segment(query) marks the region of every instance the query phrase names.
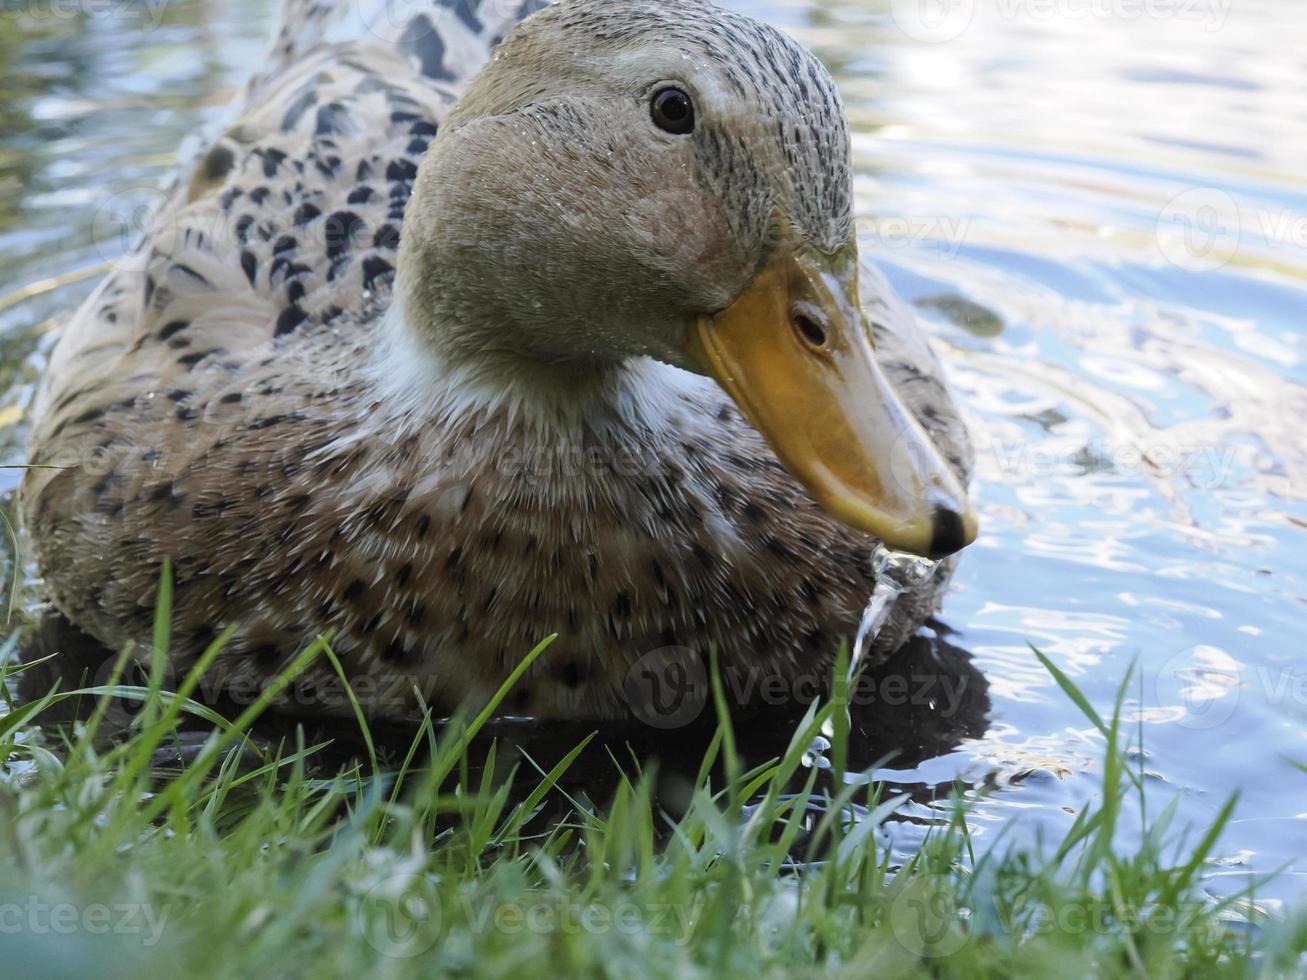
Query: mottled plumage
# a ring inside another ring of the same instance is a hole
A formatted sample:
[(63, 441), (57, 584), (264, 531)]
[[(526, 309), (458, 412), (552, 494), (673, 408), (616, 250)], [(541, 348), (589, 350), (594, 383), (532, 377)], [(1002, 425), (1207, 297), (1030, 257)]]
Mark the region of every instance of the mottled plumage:
[[(519, 29), (456, 109), (457, 89), (517, 19), (539, 6), (444, 0), (396, 25), (352, 5), (292, 1), (272, 58), (247, 89), (227, 131), (185, 169), (138, 251), (102, 283), (64, 330), (35, 401), (30, 462), (21, 494), (22, 513), (53, 603), (76, 625), (112, 649), (148, 639), (161, 561), (172, 558), (175, 576), (174, 663), (183, 668), (228, 623), (239, 628), (214, 672), (227, 685), (257, 684), (325, 630), (372, 715), (395, 717), (412, 710), (412, 687), (442, 709), (487, 697), (534, 643), (559, 632), (511, 708), (551, 717), (622, 714), (622, 684), (631, 663), (659, 647), (718, 648), (724, 664), (823, 676), (840, 643), (852, 636), (871, 585), (871, 538), (842, 526), (818, 508), (714, 382), (668, 365), (660, 310), (688, 294), (729, 301), (751, 268), (730, 266), (770, 234), (766, 218), (779, 201), (806, 236), (833, 247), (847, 239), (852, 222), (845, 118), (829, 77), (806, 51), (770, 28), (699, 2), (565, 0)], [(705, 124), (683, 166), (703, 200), (683, 200), (672, 168), (645, 189), (648, 153), (593, 124), (619, 86), (595, 67), (629, 63), (636, 78), (652, 43), (716, 73), (748, 113), (739, 126)], [(968, 442), (924, 337), (882, 280), (865, 268), (862, 289), (886, 372), (964, 482), (970, 465)], [(945, 561), (927, 589), (901, 599), (877, 649), (892, 650), (933, 610), (953, 564)], [(461, 164), (458, 133), (515, 126), (493, 151)], [(312, 671), (301, 709), (342, 711), (326, 669)], [(448, 125), (438, 158), (418, 169), (434, 136)]]

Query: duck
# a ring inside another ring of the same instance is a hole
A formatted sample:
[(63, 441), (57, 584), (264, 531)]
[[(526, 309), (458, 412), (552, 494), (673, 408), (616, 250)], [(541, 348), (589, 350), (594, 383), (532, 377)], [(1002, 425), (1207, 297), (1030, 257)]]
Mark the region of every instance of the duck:
[(809, 49), (776, 28), (705, 0), (527, 0), (520, 4), (440, 0), (402, 12), (335, 0), (289, 0), (272, 50), (217, 130), (180, 164), (142, 236), (63, 326), (36, 392), (19, 511), (52, 610), (108, 650), (148, 651), (163, 577), (172, 587), (167, 668), (180, 678), (221, 637), (200, 689), (205, 695), (261, 690), (317, 637), (328, 636), (340, 667), (314, 660), (284, 697), (291, 713), (399, 719), (487, 703), (541, 640), (552, 637), (498, 711), (548, 719), (626, 718), (639, 713), (629, 682), (645, 663), (707, 657), (735, 678), (823, 679), (856, 632), (878, 573), (870, 557), (879, 546), (931, 558), (934, 570), (897, 598), (867, 657), (888, 656), (936, 611), (961, 550), (976, 538), (968, 433), (927, 335), (881, 274), (858, 255), (848, 120), (832, 77)]

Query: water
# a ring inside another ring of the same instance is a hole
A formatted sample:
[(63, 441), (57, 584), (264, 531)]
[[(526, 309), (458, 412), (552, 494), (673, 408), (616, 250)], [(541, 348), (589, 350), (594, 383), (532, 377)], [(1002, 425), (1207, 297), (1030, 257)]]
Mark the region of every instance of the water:
[(863, 613), (851, 650), (850, 659), (850, 675), (858, 670), (868, 648), (888, 622), (894, 603), (901, 595), (927, 583), (934, 573), (938, 563), (928, 559), (902, 552), (896, 552), (878, 544), (871, 558), (875, 576), (875, 582), (872, 594)]
[[(875, 575), (873, 591), (867, 602), (849, 652), (848, 679), (852, 682), (860, 675), (868, 649), (888, 622), (896, 601), (901, 595), (928, 582), (939, 565), (935, 561), (903, 552), (896, 552), (878, 543), (870, 558)], [(823, 735), (815, 749), (820, 753), (831, 746), (826, 739), (834, 733), (834, 720), (828, 720), (823, 726)]]
[[(913, 654), (968, 688), (938, 688), (919, 705), (869, 705), (857, 730), (906, 750), (876, 773), (912, 796), (909, 815), (927, 817), (956, 777), (980, 787), (971, 826), (979, 846), (1015, 819), (1014, 836), (1061, 832), (1097, 788), (1100, 739), (1036, 662), (1028, 644), (1039, 646), (1106, 712), (1127, 670), (1138, 667), (1125, 710), (1142, 729), (1151, 811), (1181, 793), (1180, 820), (1203, 828), (1234, 789), (1242, 796), (1209, 885), (1224, 892), (1307, 852), (1307, 778), (1292, 762), (1307, 761), (1307, 675), (1299, 645), (1307, 630), (1307, 445), (1298, 432), (1307, 407), (1307, 7), (1290, 0), (1133, 4), (1108, 0), (978, 0), (933, 7), (934, 0), (760, 0), (740, 5), (795, 32), (814, 47), (837, 75), (854, 123), (863, 244), (932, 327), (976, 436), (983, 537), (965, 556), (938, 624)], [(68, 16), (73, 6), (39, 5), (30, 16), (0, 15), (0, 293), (105, 261), (121, 246), (102, 216), (149, 197), (183, 134), (210, 117), (258, 59), (274, 16), (261, 2), (177, 0), (164, 5), (86, 4), (94, 16)], [(52, 318), (90, 289), (89, 278), (0, 307), (0, 449), (18, 462), (22, 412)], [(1259, 893), (1266, 900), (1295, 898), (1307, 885), (1292, 869)], [(892, 844), (907, 854), (922, 830), (913, 821), (886, 826)]]

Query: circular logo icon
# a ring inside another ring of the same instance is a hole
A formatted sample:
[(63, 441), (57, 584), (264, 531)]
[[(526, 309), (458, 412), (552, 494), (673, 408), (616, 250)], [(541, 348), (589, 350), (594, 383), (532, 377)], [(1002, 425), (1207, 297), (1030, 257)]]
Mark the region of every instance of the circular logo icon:
[(932, 441), (922, 440), (916, 427), (905, 427), (895, 437), (888, 456), (887, 464), (882, 467), (879, 474), (884, 482), (886, 491), (891, 495), (907, 501), (919, 497), (928, 489), (923, 484), (921, 474), (933, 472), (938, 451)]
[(709, 698), (709, 681), (702, 657), (686, 647), (666, 647), (644, 655), (633, 664), (625, 678), (623, 692), (632, 714), (651, 727), (669, 729), (684, 727), (698, 718)]
[(1237, 709), (1242, 683), (1239, 663), (1218, 647), (1198, 644), (1173, 656), (1158, 668), (1152, 692), (1155, 706), (1164, 709), (1177, 724), (1193, 730), (1207, 730), (1227, 722)]
[(1226, 265), (1235, 255), (1241, 240), (1242, 226), (1239, 206), (1230, 194), (1216, 187), (1190, 188), (1171, 199), (1163, 209), (1157, 221), (1156, 238), (1160, 252), (1172, 264), (1189, 271), (1210, 271)]
[(441, 931), (441, 913), (439, 900), (433, 885), (422, 875), (401, 874), (389, 878), (373, 887), (363, 896), (357, 911), (357, 921), (367, 943), (380, 954), (391, 958), (404, 959), (416, 957), (430, 950), (438, 941)]
[(898, 29), (913, 40), (926, 43), (941, 43), (953, 40), (961, 36), (971, 24), (975, 11), (975, 0), (891, 0), (891, 16)]
[(948, 880), (945, 876), (926, 875), (912, 878), (898, 892), (891, 903), (889, 915), (891, 929), (896, 939), (904, 950), (922, 958), (937, 958), (954, 954), (966, 944), (969, 937), (958, 916)]
[(121, 191), (110, 196), (98, 206), (92, 218), (92, 238), (99, 253), (115, 270), (130, 271), (144, 271), (150, 257), (149, 250), (138, 249), (138, 245), (157, 224), (164, 210), (171, 207), (167, 195), (156, 188), (138, 188)]
[[(102, 723), (105, 731), (120, 733), (127, 731), (140, 716), (151, 684), (151, 671), (150, 654), (128, 658), (113, 685), (116, 695), (109, 699)], [(87, 686), (96, 689), (108, 688), (118, 657), (108, 657), (99, 665)], [(178, 681), (176, 669), (171, 659), (165, 658), (162, 664), (158, 682), (159, 690), (165, 694), (176, 692)]]
[(703, 235), (704, 215), (694, 207), (695, 195), (684, 193), (684, 188), (674, 186), (654, 193), (642, 203), (645, 227), (649, 237), (648, 247), (652, 255), (680, 266), (688, 266), (709, 258), (710, 245)]

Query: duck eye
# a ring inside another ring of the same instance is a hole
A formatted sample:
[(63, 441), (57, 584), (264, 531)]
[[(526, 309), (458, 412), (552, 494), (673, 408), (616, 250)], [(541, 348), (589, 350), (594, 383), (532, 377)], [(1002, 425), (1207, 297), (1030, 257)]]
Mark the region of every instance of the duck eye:
[(688, 94), (679, 88), (669, 87), (656, 91), (651, 104), (651, 112), (654, 123), (661, 129), (672, 134), (683, 135), (693, 131), (695, 124), (695, 112), (693, 102)]

